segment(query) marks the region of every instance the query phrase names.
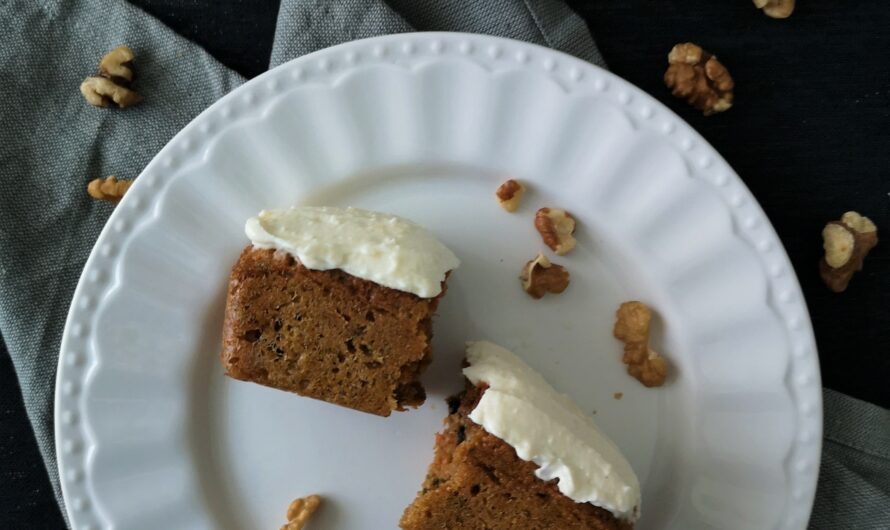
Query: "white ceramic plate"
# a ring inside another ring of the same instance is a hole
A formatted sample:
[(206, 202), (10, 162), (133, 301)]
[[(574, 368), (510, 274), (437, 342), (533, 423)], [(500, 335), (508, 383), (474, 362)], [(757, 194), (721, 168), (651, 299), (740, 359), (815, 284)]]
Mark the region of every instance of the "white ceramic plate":
[[(57, 381), (56, 428), (60, 473), (70, 519), (75, 529), (278, 528), (293, 497), (319, 492), (328, 500), (312, 524), (315, 529), (392, 529), (421, 484), (446, 407), (442, 399), (460, 388), (459, 368), (464, 340), (486, 338), (511, 348), (588, 410), (626, 453), (643, 484), (643, 517), (637, 528), (804, 529), (812, 503), (819, 462), (821, 431), (820, 379), (812, 331), (801, 292), (781, 244), (755, 200), (725, 161), (685, 123), (649, 96), (606, 71), (552, 50), (504, 39), (462, 34), (405, 34), (348, 43), (295, 60), (254, 79), (216, 103), (180, 132), (151, 162), (113, 214), (92, 252), (75, 295), (64, 333)], [(429, 399), (421, 409), (383, 419), (224, 377), (218, 358), (227, 275), (246, 241), (243, 221), (263, 208), (295, 203), (351, 205), (400, 214), (431, 228), (464, 262), (451, 280), (436, 323), (435, 360), (424, 377)], [(569, 209), (579, 222), (577, 251), (557, 261), (571, 269), (572, 284), (565, 294), (534, 301), (519, 288), (518, 271), (543, 246), (532, 224), (534, 210), (545, 205)], [(647, 390), (625, 373), (611, 329), (617, 304), (628, 299), (644, 299), (659, 313), (653, 343), (673, 362), (673, 373), (666, 387)], [(517, 213), (505, 214), (496, 203), (493, 190), (508, 176), (524, 179), (532, 190)]]

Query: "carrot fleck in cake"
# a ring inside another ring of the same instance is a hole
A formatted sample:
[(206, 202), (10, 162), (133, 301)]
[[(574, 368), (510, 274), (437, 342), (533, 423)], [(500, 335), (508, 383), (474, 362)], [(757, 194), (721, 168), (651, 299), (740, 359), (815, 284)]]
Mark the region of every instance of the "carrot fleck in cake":
[(619, 450), (568, 397), (558, 392), (513, 353), (490, 342), (475, 342), (468, 345), (464, 374), (468, 380), (466, 390), (459, 396), (451, 399), (444, 430), (436, 436), (435, 455), (420, 493), (403, 514), (400, 525), (403, 530), (461, 529), (466, 530), (545, 530), (560, 529), (631, 530), (641, 508), (639, 483), (631, 467)]
[(421, 405), (426, 397), (418, 378), (431, 359), (432, 317), (445, 290), (448, 273), (459, 265), (459, 260), (427, 230), (411, 222), (392, 215), (353, 208), (317, 207), (295, 207), (282, 210), (266, 210), (246, 222), (246, 232), (253, 244), (246, 247), (232, 270), (227, 297), (221, 358), (226, 374), (236, 379), (250, 381), (381, 416)]

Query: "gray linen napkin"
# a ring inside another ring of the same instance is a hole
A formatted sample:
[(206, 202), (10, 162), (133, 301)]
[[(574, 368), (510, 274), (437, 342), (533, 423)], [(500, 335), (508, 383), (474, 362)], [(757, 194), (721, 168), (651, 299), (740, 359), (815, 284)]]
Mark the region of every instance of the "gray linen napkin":
[[(135, 177), (168, 140), (202, 110), (244, 81), (239, 75), (222, 66), (196, 45), (180, 37), (148, 15), (123, 1), (0, 0), (0, 70), (4, 94), (0, 99), (0, 321), (0, 330), (20, 381), (26, 409), (55, 492), (62, 506), (53, 435), (53, 395), (60, 339), (72, 294), (91, 248), (113, 207), (90, 199), (85, 192), (87, 181), (99, 176)], [(143, 104), (129, 109), (99, 109), (86, 104), (78, 90), (83, 77), (95, 73), (100, 55), (125, 42), (137, 53), (137, 89), (147, 97)]]
[(270, 66), (276, 66), (301, 55), (346, 41), (386, 34), (415, 31), (450, 31), (480, 33), (517, 39), (551, 47), (604, 67), (604, 62), (584, 22), (560, 0), (490, 0), (469, 2), (465, 0), (334, 0), (283, 0), (280, 7)]
[[(0, 0), (0, 72), (4, 78), (0, 115), (0, 329), (21, 384), (25, 405), (60, 506), (62, 502), (53, 437), (53, 392), (60, 337), (72, 295), (88, 253), (113, 207), (90, 199), (85, 192), (87, 181), (100, 176), (134, 177), (178, 130), (205, 108), (245, 80), (218, 63), (201, 48), (180, 37), (151, 16), (121, 0)], [(388, 4), (381, 0), (282, 0), (271, 66), (328, 46), (358, 38), (415, 30), (409, 19), (424, 30), (461, 31), (496, 34), (551, 46), (602, 65), (602, 61), (584, 22), (559, 0), (496, 0), (491, 3), (425, 0), (408, 0)], [(147, 98), (141, 105), (126, 110), (93, 108), (77, 92), (83, 78), (95, 72), (100, 55), (123, 43), (129, 45), (137, 55), (135, 88)]]
[[(4, 80), (0, 108), (0, 331), (14, 363), (28, 412), (58, 500), (62, 506), (53, 441), (53, 390), (61, 331), (74, 288), (91, 247), (113, 207), (87, 198), (85, 184), (94, 177), (115, 174), (124, 178), (135, 177), (161, 147), (199, 112), (244, 80), (212, 59), (201, 48), (181, 38), (152, 17), (121, 0), (0, 0), (0, 71)], [(417, 30), (467, 31), (516, 38), (555, 48), (605, 66), (584, 22), (559, 0), (493, 0), (473, 3), (457, 0), (282, 0), (270, 66), (333, 44), (364, 37)], [(890, 529), (890, 412), (828, 390), (824, 393), (826, 428), (822, 473), (811, 528)], [(90, 108), (76, 91), (82, 78), (94, 71), (100, 54), (125, 42), (137, 53), (137, 89), (147, 97), (141, 106), (124, 110)]]
[(890, 411), (829, 389), (823, 389), (824, 422), (823, 451), (820, 472), (820, 476), (810, 528), (816, 530), (890, 530)]

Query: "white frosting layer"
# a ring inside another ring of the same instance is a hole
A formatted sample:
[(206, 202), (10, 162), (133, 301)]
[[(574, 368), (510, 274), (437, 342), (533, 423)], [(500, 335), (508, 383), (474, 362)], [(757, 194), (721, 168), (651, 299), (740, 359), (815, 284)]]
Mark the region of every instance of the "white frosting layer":
[(467, 351), (468, 366), (462, 372), (474, 385), (487, 384), (488, 388), (469, 417), (473, 421), (514, 448), (521, 459), (534, 462), (539, 466), (536, 475), (543, 480), (558, 479), (558, 488), (563, 494), (577, 502), (587, 502), (611, 511), (616, 517), (632, 521), (638, 518), (641, 500), (639, 482), (633, 470), (614, 443), (601, 433), (591, 419), (567, 396), (558, 392), (541, 376), (510, 351), (490, 342), (468, 342)]
[(446, 273), (459, 265), (459, 259), (423, 227), (397, 216), (354, 208), (324, 207), (292, 207), (288, 209), (265, 210), (246, 222), (245, 232), (255, 247), (283, 250), (298, 258), (305, 267), (316, 270), (340, 269), (351, 275), (425, 298), (439, 296)]

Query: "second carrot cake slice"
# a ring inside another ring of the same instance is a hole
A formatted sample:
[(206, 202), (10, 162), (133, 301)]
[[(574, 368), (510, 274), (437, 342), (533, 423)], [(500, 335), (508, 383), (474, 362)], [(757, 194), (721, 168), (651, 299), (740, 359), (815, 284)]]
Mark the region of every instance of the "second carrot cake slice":
[(436, 436), (435, 454), (422, 487), (415, 500), (404, 512), (399, 526), (404, 530), (433, 530), (449, 528), (468, 530), (631, 530), (640, 510), (640, 489), (636, 475), (619, 450), (568, 397), (555, 391), (544, 379), (510, 351), (489, 342), (473, 342), (467, 348), (466, 391), (451, 400), (444, 430)]

